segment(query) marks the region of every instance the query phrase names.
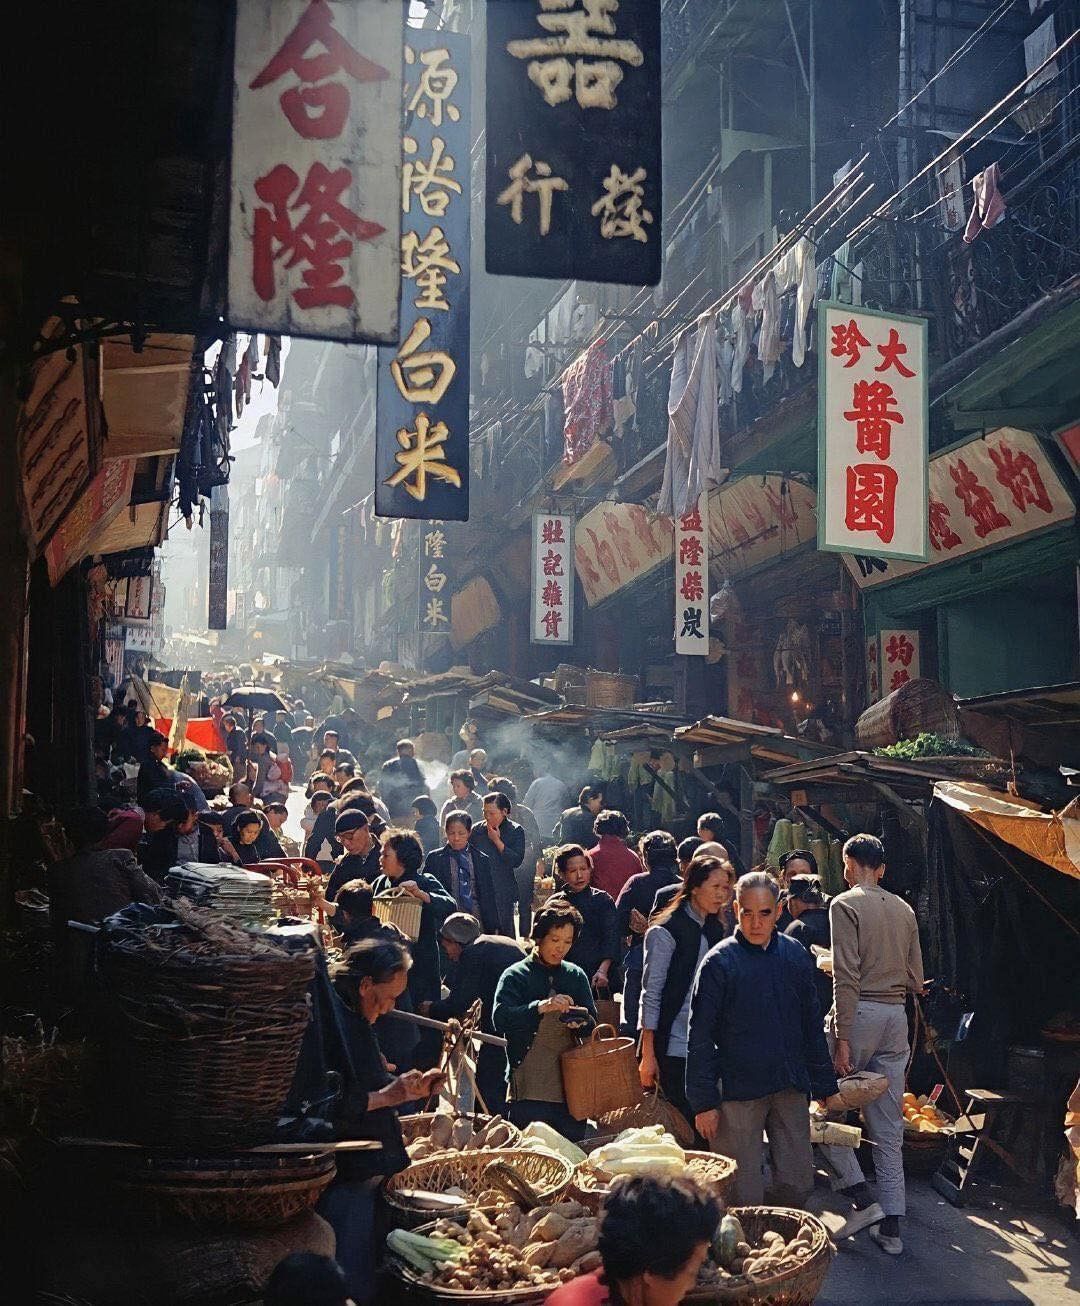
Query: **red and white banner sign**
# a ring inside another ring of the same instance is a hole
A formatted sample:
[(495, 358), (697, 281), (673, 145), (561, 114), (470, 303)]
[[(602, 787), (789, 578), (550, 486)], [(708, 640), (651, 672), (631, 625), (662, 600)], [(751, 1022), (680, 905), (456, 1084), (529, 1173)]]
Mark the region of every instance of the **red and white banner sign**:
[(881, 691), (883, 696), (893, 692), (909, 681), (919, 678), (921, 674), (921, 637), (918, 630), (889, 628), (880, 632), (880, 651)]
[(540, 644), (568, 645), (573, 643), (574, 562), (573, 556), (574, 518), (566, 515), (535, 513), (533, 517), (531, 622), (531, 641)]
[(592, 607), (671, 558), (674, 540), (671, 518), (663, 514), (655, 515), (639, 504), (603, 501), (595, 506), (577, 522), (574, 539), (577, 568), (587, 604)]
[(825, 301), (820, 307), (819, 388), (818, 548), (872, 556), (925, 561), (928, 556), (928, 402), (925, 321)]
[[(402, 44), (403, 20), (400, 0), (237, 0), (235, 44), (227, 320), (232, 328), (352, 342), (397, 343), (400, 281)], [(438, 186), (440, 162), (432, 161), (430, 183)]]
[(882, 696), (881, 686), (880, 648), (878, 635), (867, 637), (865, 645), (867, 705), (878, 702)]
[[(1034, 434), (1013, 428), (1000, 428), (985, 436), (936, 456), (930, 463), (929, 519), (930, 553), (928, 565), (947, 562), (1073, 520), (1076, 505)], [(919, 570), (917, 563), (857, 556), (844, 559), (860, 588), (868, 588)]]
[(696, 504), (681, 516), (675, 519), (674, 567), (675, 585), (675, 652), (687, 655), (707, 655), (709, 650), (709, 533), (708, 492), (702, 492)]

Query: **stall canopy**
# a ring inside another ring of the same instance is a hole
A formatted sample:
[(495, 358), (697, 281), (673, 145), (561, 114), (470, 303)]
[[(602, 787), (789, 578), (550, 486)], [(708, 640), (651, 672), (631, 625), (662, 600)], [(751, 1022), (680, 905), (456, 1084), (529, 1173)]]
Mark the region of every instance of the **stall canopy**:
[(934, 796), (963, 814), (967, 819), (1027, 855), (1063, 873), (1080, 879), (1080, 799), (1075, 800), (1060, 812), (1045, 812), (1035, 804), (979, 784), (939, 782), (934, 786)]

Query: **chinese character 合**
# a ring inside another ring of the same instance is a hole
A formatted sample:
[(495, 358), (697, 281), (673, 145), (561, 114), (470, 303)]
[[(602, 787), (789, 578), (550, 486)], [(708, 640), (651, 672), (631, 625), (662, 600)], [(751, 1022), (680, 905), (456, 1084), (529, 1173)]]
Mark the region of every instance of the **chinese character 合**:
[(703, 547), (701, 539), (696, 536), (685, 536), (679, 540), (679, 564), (695, 566), (700, 564), (703, 556)]
[(858, 464), (846, 468), (846, 501), (845, 524), (850, 532), (871, 532), (877, 534), (883, 544), (891, 543), (895, 529), (895, 500), (898, 478), (896, 470), (890, 466), (874, 464)]
[(995, 466), (997, 481), (1008, 489), (1016, 507), (1026, 514), (1028, 504), (1036, 506), (1046, 513), (1053, 512), (1053, 505), (1035, 460), (1025, 451), (1018, 452), (1002, 441), (996, 449), (988, 445), (989, 455)]
[(684, 576), (679, 591), (682, 598), (689, 601), (699, 601), (703, 599), (704, 595), (703, 581), (701, 571), (687, 571)]
[(441, 593), (447, 582), (448, 576), (439, 569), (436, 563), (432, 562), (424, 576), (424, 583), (429, 592), (436, 593)]
[(415, 194), (424, 213), (429, 217), (444, 217), (452, 198), (451, 192), (461, 195), (461, 185), (452, 176), (455, 165), (455, 158), (445, 151), (445, 141), (439, 137), (433, 137), (430, 160), (412, 157), (418, 155), (419, 145), (414, 137), (406, 135), (403, 139), (403, 153), (410, 157), (402, 164), (402, 213), (411, 213), (411, 200)]
[(683, 531), (700, 531), (703, 529), (699, 506), (695, 506), (682, 515), (679, 520), (679, 529)]
[(440, 598), (434, 597), (428, 600), (425, 609), (424, 622), (425, 626), (436, 628), (441, 625), (448, 624), (449, 618), (445, 611), (444, 601)]
[(704, 634), (701, 628), (703, 619), (703, 612), (702, 608), (688, 607), (683, 610), (682, 620), (683, 624), (680, 633), (680, 638), (685, 637), (704, 639)]
[(855, 365), (861, 358), (860, 348), (869, 347), (869, 342), (863, 335), (856, 321), (852, 317), (847, 324), (841, 323), (832, 326), (831, 354), (835, 357), (847, 357), (844, 368), (849, 368)]
[(414, 230), (402, 234), (401, 249), (402, 254), (401, 265), (403, 275), (408, 279), (414, 280), (421, 293), (413, 302), (420, 309), (449, 311), (450, 306), (443, 292), (448, 273), (459, 274), (461, 270), (458, 262), (452, 257), (449, 243), (440, 227), (435, 225), (423, 238)]
[(565, 543), (562, 519), (558, 518), (545, 520), (542, 526), (541, 535), (541, 542), (544, 544)]
[(461, 487), (460, 473), (446, 462), (444, 444), (449, 436), (449, 430), (443, 421), (432, 423), (425, 412), (417, 414), (415, 429), (401, 428), (395, 434), (402, 450), (394, 455), (400, 469), (384, 482), (391, 487), (403, 485), (407, 493), (419, 502), (426, 498), (428, 475), (447, 482), (457, 488)]
[[(249, 85), (253, 91), (271, 84), (291, 70), (304, 84), (302, 88), (290, 88), (282, 94), (279, 101), (287, 119), (299, 135), (307, 139), (333, 139), (340, 135), (346, 124), (350, 105), (349, 90), (344, 84), (327, 80), (344, 71), (356, 81), (363, 83), (385, 80), (390, 76), (388, 71), (357, 52), (334, 28), (332, 11), (326, 0), (313, 0), (279, 50)], [(308, 51), (316, 44), (323, 46), (323, 52), (309, 55)]]
[(574, 93), (580, 107), (611, 109), (618, 103), (614, 91), (624, 77), (620, 61), (634, 67), (642, 66), (644, 55), (635, 41), (617, 38), (613, 14), (618, 8), (618, 0), (581, 0), (582, 9), (576, 8), (577, 0), (540, 0), (541, 8), (548, 12), (537, 15), (539, 26), (556, 35), (509, 41), (507, 51), (516, 58), (530, 60), (527, 70), (529, 78), (540, 90), (547, 104), (554, 106), (567, 101)]
[(557, 608), (549, 608), (543, 613), (542, 620), (544, 628), (545, 637), (554, 639), (558, 639), (560, 633), (559, 629), (562, 619), (562, 612)]
[[(354, 242), (374, 239), (386, 229), (379, 224), (362, 219), (341, 202), (342, 193), (352, 184), (352, 174), (345, 166), (332, 172), (319, 162), (313, 163), (294, 201), (289, 202), (300, 181), (297, 174), (285, 164), (279, 164), (255, 183), (255, 191), (263, 205), (255, 209), (253, 232), (253, 285), (260, 298), (269, 302), (275, 295), (275, 262), (284, 259), (286, 268), (307, 264), (302, 276), (305, 286), (292, 291), (292, 299), (303, 309), (333, 306), (348, 307), (356, 300), (352, 286), (342, 280), (345, 271), (341, 262), (351, 256)], [(306, 208), (306, 215), (293, 226), (290, 212)]]
[(558, 581), (552, 578), (545, 582), (541, 595), (541, 601), (544, 607), (561, 607), (563, 603), (563, 593), (562, 588)]
[(981, 539), (995, 530), (1010, 526), (1010, 520), (998, 508), (991, 491), (980, 482), (977, 475), (967, 465), (963, 459), (958, 459), (955, 467), (949, 467), (949, 474), (954, 483), (956, 497), (962, 501), (966, 516), (973, 520), (975, 533)]
[(863, 381), (856, 381), (853, 388), (852, 409), (844, 413), (845, 420), (856, 422), (858, 452), (863, 454), (872, 453), (883, 459), (888, 459), (891, 446), (891, 429), (893, 424), (901, 425), (905, 422), (902, 414), (893, 406), (896, 402), (892, 386), (882, 381)]
[(444, 532), (440, 530), (434, 530), (425, 534), (424, 541), (424, 548), (426, 556), (440, 560), (444, 558), (446, 539)]
[(499, 205), (509, 205), (511, 220), (518, 225), (522, 224), (524, 213), (524, 195), (537, 194), (539, 198), (539, 231), (541, 236), (546, 236), (550, 230), (554, 192), (569, 190), (568, 184), (563, 178), (552, 176), (552, 170), (549, 164), (537, 160), (534, 177), (527, 175), (534, 166), (532, 158), (529, 154), (523, 154), (509, 170), (510, 184), (496, 197)]
[[(407, 112), (422, 120), (427, 118), (434, 128), (442, 127), (444, 110), (449, 122), (459, 122), (460, 110), (448, 101), (458, 83), (458, 74), (449, 64), (450, 54), (445, 47), (420, 53), (420, 61), (423, 66), (417, 88), (407, 103)], [(415, 63), (415, 51), (406, 44), (405, 59), (410, 66)]]
[(426, 318), (419, 318), (413, 325), (390, 365), (390, 371), (400, 394), (407, 402), (437, 404), (444, 396), (456, 373), (456, 364), (448, 354), (439, 350), (424, 350), (420, 348), (431, 336), (431, 324)]
[(898, 635), (894, 634), (890, 638), (886, 646), (886, 659), (890, 664), (900, 662), (905, 668), (910, 666), (915, 653), (915, 646), (907, 636), (902, 634)]
[(902, 377), (911, 378), (915, 376), (915, 372), (902, 362), (901, 355), (908, 353), (908, 346), (900, 341), (899, 334), (896, 328), (892, 326), (886, 344), (877, 346), (877, 351), (882, 357), (882, 362), (874, 370), (879, 373), (887, 370), (892, 366)]
[(553, 550), (549, 550), (544, 556), (542, 560), (542, 570), (544, 576), (554, 576), (561, 577), (565, 575), (563, 568), (563, 560), (561, 555)]
[(604, 239), (631, 237), (640, 242), (647, 242), (648, 236), (642, 223), (653, 223), (653, 215), (643, 207), (644, 188), (642, 184), (647, 175), (645, 169), (640, 167), (631, 175), (624, 173), (616, 164), (612, 164), (610, 173), (603, 181), (604, 194), (592, 205), (591, 212), (593, 216), (601, 216), (600, 232)]

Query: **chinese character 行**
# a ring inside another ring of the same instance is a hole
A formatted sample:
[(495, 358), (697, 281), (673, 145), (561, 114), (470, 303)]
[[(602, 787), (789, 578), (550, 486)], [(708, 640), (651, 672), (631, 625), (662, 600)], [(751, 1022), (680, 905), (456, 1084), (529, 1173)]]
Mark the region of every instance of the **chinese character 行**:
[(628, 237), (645, 243), (649, 237), (642, 224), (654, 222), (652, 214), (643, 207), (644, 188), (642, 184), (647, 175), (645, 169), (640, 167), (631, 175), (624, 173), (616, 164), (612, 164), (610, 173), (603, 181), (604, 194), (591, 206), (592, 216), (601, 216), (600, 232), (604, 239)]
[(436, 593), (441, 593), (447, 582), (448, 577), (445, 572), (440, 571), (436, 563), (432, 562), (424, 576), (424, 583), (429, 592)]
[(860, 349), (868, 347), (870, 343), (862, 334), (856, 321), (852, 317), (847, 324), (840, 323), (832, 327), (831, 355), (835, 357), (847, 357), (848, 361), (844, 364), (844, 368), (850, 368), (858, 362), (861, 356)]
[(544, 611), (542, 619), (544, 627), (544, 632), (546, 637), (555, 639), (559, 638), (559, 629), (562, 618), (562, 613), (556, 608), (551, 608)]
[(563, 522), (561, 518), (547, 519), (542, 525), (541, 540), (542, 544), (566, 543), (563, 529)]
[[(302, 276), (305, 286), (294, 290), (291, 296), (299, 307), (306, 309), (333, 305), (347, 307), (355, 301), (354, 288), (344, 281), (343, 261), (351, 255), (354, 242), (372, 240), (386, 229), (379, 224), (361, 218), (341, 203), (341, 195), (352, 183), (351, 173), (345, 166), (332, 172), (319, 162), (313, 163), (294, 201), (289, 202), (300, 181), (297, 175), (289, 166), (280, 163), (255, 183), (255, 192), (265, 205), (255, 209), (253, 232), (253, 285), (260, 298), (269, 302), (275, 295), (274, 263), (285, 258), (285, 268), (307, 264)], [(307, 209), (306, 215), (293, 226), (289, 211)]]
[(890, 544), (895, 530), (895, 498), (899, 475), (893, 467), (873, 464), (857, 464), (846, 468), (846, 501), (845, 524), (849, 532), (875, 532), (883, 543)]
[(440, 560), (444, 558), (446, 539), (444, 532), (436, 530), (426, 533), (424, 539), (424, 548), (426, 556)]
[(406, 135), (402, 142), (404, 154), (410, 156), (402, 165), (402, 213), (411, 213), (411, 200), (414, 195), (418, 198), (421, 209), (428, 217), (444, 217), (451, 200), (451, 192), (461, 195), (461, 185), (452, 176), (455, 165), (455, 158), (445, 151), (445, 141), (439, 137), (433, 138), (431, 158), (427, 161), (412, 157), (418, 154), (419, 146), (414, 137)]
[(400, 469), (384, 482), (391, 487), (403, 485), (407, 493), (420, 502), (426, 497), (428, 475), (447, 482), (457, 488), (461, 487), (460, 473), (446, 462), (444, 444), (449, 436), (449, 430), (443, 421), (432, 423), (425, 412), (417, 414), (415, 430), (400, 428), (395, 435), (402, 450), (394, 455)]
[(689, 601), (699, 601), (703, 599), (704, 591), (701, 571), (689, 571), (684, 575), (679, 592), (682, 598)]
[(890, 453), (892, 424), (904, 424), (903, 415), (893, 406), (896, 402), (892, 387), (883, 381), (857, 381), (853, 388), (852, 409), (844, 413), (845, 420), (856, 422), (858, 453), (872, 453), (883, 459), (888, 459)]
[(704, 634), (701, 628), (703, 617), (703, 612), (701, 608), (688, 607), (684, 609), (682, 618), (683, 624), (680, 633), (680, 637), (688, 637), (704, 639)]
[(700, 565), (703, 555), (703, 547), (701, 539), (695, 536), (685, 536), (679, 540), (679, 564), (695, 566)]
[(549, 550), (544, 556), (542, 560), (542, 570), (544, 576), (555, 576), (560, 577), (565, 575), (563, 568), (563, 560), (561, 555), (553, 550)]
[(441, 228), (435, 225), (423, 238), (415, 230), (403, 233), (401, 243), (401, 268), (404, 276), (415, 281), (421, 293), (413, 302), (417, 308), (449, 311), (450, 306), (443, 292), (448, 273), (459, 274), (461, 270), (458, 262), (452, 257), (450, 246)]
[(432, 598), (427, 601), (424, 618), (424, 624), (432, 628), (449, 622), (449, 618), (445, 611), (444, 601), (440, 598)]
[[(458, 83), (458, 74), (449, 64), (450, 55), (446, 47), (420, 53), (420, 60), (423, 67), (416, 90), (407, 102), (407, 113), (414, 113), (420, 119), (429, 119), (432, 126), (437, 128), (442, 126), (444, 109), (449, 122), (459, 122), (460, 110), (448, 101)], [(406, 44), (405, 59), (410, 66), (415, 63), (415, 51)]]
[(902, 377), (911, 378), (915, 376), (915, 372), (902, 362), (901, 355), (908, 353), (908, 346), (900, 341), (898, 330), (894, 326), (890, 330), (888, 340), (885, 345), (876, 346), (877, 351), (882, 357), (882, 363), (875, 368), (875, 372), (883, 372), (894, 366)]
[(563, 594), (562, 587), (556, 579), (550, 579), (545, 582), (541, 595), (541, 602), (546, 607), (561, 607), (563, 602)]
[(1053, 505), (1036, 463), (1029, 453), (1015, 450), (1002, 441), (998, 447), (988, 446), (989, 455), (996, 468), (995, 479), (1009, 490), (1015, 506), (1026, 514), (1028, 504), (1036, 506), (1046, 513), (1052, 513)]
[(950, 522), (951, 515), (947, 504), (930, 496), (928, 508), (930, 544), (935, 551), (948, 551), (962, 543), (961, 538), (952, 528)]
[(419, 318), (414, 324), (390, 365), (390, 371), (400, 394), (407, 402), (437, 404), (443, 398), (456, 373), (456, 364), (446, 352), (437, 350), (422, 350), (421, 347), (431, 335), (431, 324), (426, 318)]
[[(298, 134), (307, 139), (332, 139), (340, 135), (347, 120), (350, 104), (349, 89), (340, 83), (326, 80), (343, 71), (360, 83), (385, 80), (390, 76), (388, 71), (357, 52), (334, 28), (332, 11), (326, 0), (315, 0), (304, 12), (296, 26), (264, 69), (249, 84), (253, 91), (271, 84), (292, 70), (304, 85), (286, 90), (278, 100), (287, 119)], [(315, 44), (323, 46), (323, 52), (310, 55), (306, 52)]]
[(1010, 520), (998, 508), (991, 491), (980, 482), (977, 475), (967, 465), (963, 459), (958, 459), (955, 467), (949, 467), (949, 474), (955, 485), (955, 494), (963, 503), (965, 515), (974, 521), (974, 530), (979, 539), (984, 538), (994, 530), (1010, 526)]
[(540, 89), (548, 105), (557, 105), (569, 99), (574, 88), (580, 107), (612, 109), (618, 104), (614, 92), (624, 76), (619, 60), (633, 67), (642, 66), (644, 55), (635, 41), (617, 38), (613, 14), (618, 8), (618, 0), (581, 0), (582, 8), (576, 9), (577, 0), (540, 0), (541, 8), (549, 12), (537, 15), (537, 23), (547, 31), (558, 35), (509, 41), (507, 51), (516, 58), (531, 60), (527, 69), (529, 79)]
[(528, 177), (529, 170), (534, 167), (530, 154), (524, 154), (508, 171), (512, 182), (496, 197), (499, 205), (509, 205), (511, 220), (518, 225), (522, 224), (524, 213), (524, 195), (537, 194), (539, 198), (539, 231), (541, 236), (546, 236), (550, 230), (554, 192), (569, 190), (568, 183), (562, 178), (552, 176), (552, 170), (549, 164), (539, 161), (535, 163), (535, 177)]
[(907, 636), (894, 634), (890, 637), (885, 650), (886, 660), (891, 664), (899, 661), (904, 667), (909, 667), (915, 654), (915, 646)]

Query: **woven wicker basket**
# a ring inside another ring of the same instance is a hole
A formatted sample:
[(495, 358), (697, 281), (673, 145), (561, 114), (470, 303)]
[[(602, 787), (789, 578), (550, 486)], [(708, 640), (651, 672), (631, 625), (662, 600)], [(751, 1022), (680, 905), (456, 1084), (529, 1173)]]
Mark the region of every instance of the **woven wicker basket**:
[(638, 683), (637, 676), (589, 669), (586, 680), (586, 706), (598, 708), (624, 708), (633, 706), (636, 697)]
[[(581, 1045), (560, 1054), (560, 1062), (567, 1109), (578, 1120), (598, 1119), (607, 1113), (639, 1103), (642, 1097), (634, 1040), (619, 1035), (614, 1026), (597, 1024), (588, 1040)], [(607, 1030), (608, 1037), (600, 1037)]]
[(756, 1245), (767, 1231), (777, 1231), (788, 1241), (806, 1227), (812, 1233), (811, 1256), (771, 1277), (727, 1286), (721, 1283), (702, 1284), (684, 1297), (684, 1302), (711, 1303), (755, 1303), (761, 1306), (810, 1306), (823, 1287), (835, 1250), (825, 1225), (816, 1217), (804, 1211), (777, 1207), (738, 1207), (731, 1212), (740, 1219), (750, 1245)]
[[(487, 1187), (483, 1177), (484, 1169), (495, 1160), (505, 1161), (535, 1190), (543, 1202), (554, 1202), (570, 1184), (574, 1175), (574, 1166), (564, 1158), (544, 1150), (498, 1149), (487, 1151), (465, 1152), (443, 1152), (412, 1165), (387, 1179), (382, 1194), (398, 1226), (413, 1227), (431, 1220), (432, 1211), (398, 1195), (402, 1189), (414, 1189), (442, 1193), (453, 1186), (462, 1189), (469, 1201), (474, 1202)], [(490, 1211), (510, 1203), (507, 1198), (496, 1205), (477, 1206), (479, 1210)]]
[[(903, 1134), (903, 1162), (905, 1171), (915, 1177), (928, 1177), (935, 1172), (948, 1153), (951, 1141), (954, 1136), (953, 1132), (920, 1132), (906, 1128), (906, 1122)], [(955, 1124), (951, 1117), (948, 1117), (950, 1124)]]
[[(687, 1171), (707, 1186), (721, 1203), (726, 1206), (726, 1198), (737, 1172), (737, 1163), (732, 1159), (720, 1154), (706, 1152), (686, 1151)], [(611, 1189), (611, 1179), (602, 1172), (592, 1171), (587, 1164), (577, 1166), (572, 1186), (573, 1196), (595, 1212), (599, 1212), (601, 1206)]]
[(692, 1148), (697, 1138), (693, 1125), (671, 1104), (660, 1089), (650, 1092), (645, 1092), (640, 1102), (604, 1114), (598, 1121), (605, 1133), (619, 1134), (623, 1129), (647, 1127), (660, 1123), (683, 1148)]
[[(403, 1115), (399, 1117), (404, 1142), (407, 1147), (430, 1134), (432, 1124), (436, 1113), (418, 1113), (410, 1115)], [(511, 1141), (504, 1145), (504, 1148), (514, 1148), (520, 1145), (522, 1137), (522, 1131), (508, 1121), (504, 1121), (511, 1133)], [(489, 1124), (493, 1117), (481, 1114), (475, 1114), (470, 1117), (476, 1132), (480, 1132)]]
[[(390, 1254), (384, 1263), (384, 1270), (407, 1288), (409, 1300), (436, 1303), (451, 1301), (466, 1303), (475, 1303), (479, 1306), (500, 1306), (505, 1303), (515, 1306), (540, 1306), (553, 1291), (551, 1286), (538, 1288), (533, 1286), (504, 1290), (486, 1291), (469, 1291), (425, 1283), (411, 1267)], [(435, 1221), (419, 1226), (417, 1232), (427, 1235), (434, 1233)]]
[(392, 924), (401, 930), (409, 940), (415, 942), (419, 937), (423, 904), (417, 899), (401, 890), (391, 890), (385, 893), (376, 895), (373, 900), (373, 914), (382, 924)]

